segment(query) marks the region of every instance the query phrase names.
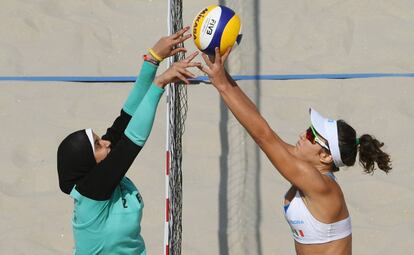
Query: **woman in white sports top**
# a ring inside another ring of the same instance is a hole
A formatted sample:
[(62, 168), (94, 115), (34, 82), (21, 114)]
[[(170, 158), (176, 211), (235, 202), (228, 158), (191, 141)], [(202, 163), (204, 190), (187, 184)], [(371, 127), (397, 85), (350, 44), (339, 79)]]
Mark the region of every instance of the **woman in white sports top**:
[(314, 110), (310, 108), (310, 127), (299, 136), (298, 142), (294, 145), (286, 144), (272, 129), (258, 111), (253, 102), (249, 99), (225, 70), (224, 63), (230, 52), (229, 50), (221, 57), (217, 48), (214, 59), (203, 54), (206, 65), (199, 68), (209, 76), (209, 78), (222, 97), (227, 106), (238, 120), (245, 128), (282, 176), (292, 184), (285, 196), (285, 216), (291, 228), (297, 254), (304, 255), (316, 254), (321, 255), (329, 254), (342, 255), (352, 254), (351, 220), (342, 191), (335, 179), (333, 173), (343, 166), (351, 166), (355, 164), (358, 151), (359, 153), (359, 161), (366, 173), (373, 173), (376, 163), (378, 168), (388, 173), (391, 169), (390, 156), (381, 150), (383, 144), (370, 135), (365, 134), (358, 138), (354, 129), (342, 120), (332, 120), (323, 117)]

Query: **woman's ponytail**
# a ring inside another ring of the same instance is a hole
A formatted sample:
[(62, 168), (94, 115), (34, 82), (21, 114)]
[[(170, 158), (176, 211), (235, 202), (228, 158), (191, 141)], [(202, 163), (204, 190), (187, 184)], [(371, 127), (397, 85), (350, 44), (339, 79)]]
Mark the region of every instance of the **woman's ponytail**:
[(367, 134), (363, 134), (359, 139), (359, 160), (360, 164), (364, 167), (364, 172), (372, 174), (375, 169), (375, 163), (377, 163), (378, 168), (387, 173), (392, 169), (391, 164), (390, 156), (386, 153), (381, 150), (381, 148), (384, 144), (376, 139), (372, 136)]

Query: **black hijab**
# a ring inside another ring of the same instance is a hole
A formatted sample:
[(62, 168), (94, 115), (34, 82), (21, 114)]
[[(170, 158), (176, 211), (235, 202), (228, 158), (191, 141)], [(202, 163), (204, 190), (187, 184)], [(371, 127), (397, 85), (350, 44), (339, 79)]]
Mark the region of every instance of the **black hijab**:
[(67, 136), (61, 143), (58, 148), (57, 155), (57, 166), (60, 188), (64, 193), (69, 194), (75, 185), (97, 164), (94, 155), (92, 146), (89, 140), (85, 129), (74, 132)]

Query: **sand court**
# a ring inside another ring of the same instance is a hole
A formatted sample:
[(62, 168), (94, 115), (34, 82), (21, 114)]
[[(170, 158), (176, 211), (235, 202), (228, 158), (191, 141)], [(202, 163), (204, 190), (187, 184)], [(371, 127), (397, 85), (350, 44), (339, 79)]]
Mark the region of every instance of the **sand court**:
[[(339, 80), (241, 81), (243, 89), (261, 88), (252, 92), (261, 112), (272, 126), (287, 142), (296, 143), (298, 135), (309, 126), (308, 107), (313, 106), (326, 116), (345, 119), (361, 134), (370, 133), (386, 144), (385, 149), (393, 158), (393, 170), (388, 176), (379, 171), (373, 176), (366, 176), (358, 166), (339, 171), (337, 176), (346, 198), (353, 225), (353, 254), (410, 254), (414, 222), (414, 185), (412, 146), (414, 139), (410, 134), (414, 125), (413, 78), (370, 78)], [(56, 168), (56, 150), (61, 140), (70, 132), (89, 127), (102, 134), (118, 114), (131, 87), (132, 83), (83, 83), (0, 81), (0, 122), (2, 137), (0, 145), (0, 217), (0, 254), (72, 254), (73, 242), (71, 223), (73, 201), (59, 190)], [(258, 169), (251, 168), (247, 173), (223, 175), (223, 162), (231, 165), (233, 156), (223, 154), (227, 148), (223, 139), (240, 139), (239, 131), (223, 132), (223, 120), (227, 120), (226, 128), (237, 130), (238, 126), (225, 110), (216, 91), (209, 85), (195, 85), (188, 88), (188, 110), (183, 143), (183, 254), (294, 254), (293, 241), (282, 212), (282, 197), (289, 186), (261, 152), (257, 155)], [(348, 1), (344, 2), (308, 1), (287, 2), (265, 0), (258, 5), (258, 24), (243, 24), (245, 40), (233, 54), (232, 74), (252, 75), (251, 62), (255, 59), (260, 74), (390, 73), (409, 73), (414, 71), (414, 33), (411, 28), (414, 23), (414, 4), (407, 1)], [(0, 76), (111, 76), (136, 76), (142, 61), (142, 54), (161, 36), (166, 34), (167, 1), (109, 1), (16, 1), (4, 0), (0, 13)], [(166, 106), (163, 98), (158, 109), (153, 129), (148, 142), (127, 174), (140, 189), (145, 203), (142, 231), (149, 254), (162, 254), (164, 207), (165, 122)], [(255, 222), (237, 222), (240, 203), (252, 195), (259, 203), (253, 208), (241, 208), (257, 217)], [(190, 24), (194, 15), (210, 1), (184, 1), (183, 23)], [(245, 177), (253, 176), (257, 191), (245, 190), (245, 198), (229, 195)], [(228, 1), (228, 5), (240, 10), (241, 20), (246, 14), (241, 1)], [(243, 249), (243, 241), (250, 242), (254, 239), (254, 251)], [(189, 51), (196, 49), (188, 42)], [(253, 48), (257, 57), (250, 57)], [(253, 233), (239, 231), (258, 230)], [(248, 137), (243, 142), (252, 143)], [(222, 236), (229, 236), (225, 243)]]

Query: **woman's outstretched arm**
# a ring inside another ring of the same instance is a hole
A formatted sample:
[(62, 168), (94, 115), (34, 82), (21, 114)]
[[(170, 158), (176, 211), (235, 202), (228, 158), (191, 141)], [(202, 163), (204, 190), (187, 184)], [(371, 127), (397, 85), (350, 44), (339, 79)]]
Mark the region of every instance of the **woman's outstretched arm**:
[[(120, 114), (116, 119), (112, 125), (102, 137), (102, 139), (107, 140), (111, 142), (111, 147), (115, 147), (115, 146), (121, 138), (131, 118), (140, 104), (151, 85), (154, 80), (158, 67), (159, 61), (150, 56), (152, 55), (147, 53), (147, 57), (143, 63), (140, 72), (121, 110)], [(180, 44), (190, 38), (191, 34), (185, 34), (189, 29), (189, 27), (185, 27), (173, 35), (161, 37), (150, 50), (162, 59), (172, 56), (180, 52), (186, 52), (186, 49), (182, 47), (178, 47)]]
[(214, 86), (218, 91), (227, 106), (239, 122), (243, 126), (276, 168), (284, 178), (303, 191), (308, 193), (319, 192), (324, 192), (326, 188), (324, 181), (319, 172), (310, 165), (294, 156), (293, 147), (287, 145), (271, 128), (267, 122), (259, 112), (254, 104), (227, 73), (224, 67), (224, 63), (230, 52), (229, 50), (221, 57), (217, 48), (214, 61), (209, 59), (204, 53), (203, 56), (206, 65), (201, 68), (209, 77)]
[(181, 80), (188, 84), (188, 78), (193, 78), (196, 76), (186, 69), (192, 67), (199, 66), (200, 63), (191, 62), (198, 53), (191, 54), (187, 59), (175, 63), (168, 69), (154, 80), (141, 102), (134, 113), (118, 143), (105, 159), (98, 163), (76, 186), (77, 191), (87, 197), (96, 200), (106, 200), (110, 198), (114, 190), (128, 170), (150, 135), (159, 101), (164, 92), (164, 88), (167, 84)]

